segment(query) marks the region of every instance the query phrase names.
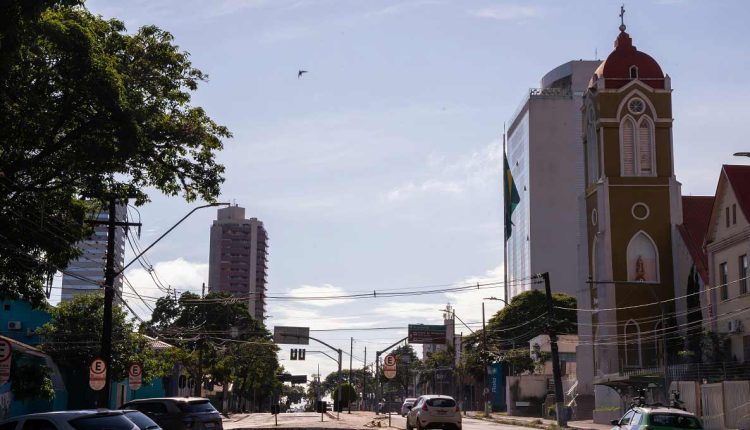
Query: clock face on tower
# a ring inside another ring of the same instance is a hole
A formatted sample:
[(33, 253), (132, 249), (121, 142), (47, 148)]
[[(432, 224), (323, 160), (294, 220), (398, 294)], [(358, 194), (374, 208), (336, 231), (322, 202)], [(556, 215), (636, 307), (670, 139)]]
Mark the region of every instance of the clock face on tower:
[(633, 98), (628, 104), (628, 109), (631, 113), (636, 114), (644, 113), (645, 107), (644, 101), (638, 98)]

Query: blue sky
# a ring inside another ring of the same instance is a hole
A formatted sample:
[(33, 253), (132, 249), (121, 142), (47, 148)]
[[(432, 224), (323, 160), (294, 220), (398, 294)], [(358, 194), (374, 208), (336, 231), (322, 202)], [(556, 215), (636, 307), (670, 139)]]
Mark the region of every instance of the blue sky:
[[(502, 276), (502, 214), (500, 182), (501, 131), (527, 91), (549, 70), (568, 60), (606, 58), (618, 33), (620, 1), (328, 0), (88, 0), (89, 9), (104, 16), (121, 18), (132, 32), (143, 24), (154, 24), (174, 33), (176, 43), (192, 54), (193, 64), (211, 76), (193, 98), (218, 122), (229, 127), (234, 135), (218, 158), (228, 167), (221, 200), (234, 201), (265, 222), (270, 236), (269, 294), (298, 294), (398, 288), (408, 289)], [(750, 149), (738, 127), (748, 115), (747, 72), (750, 68), (745, 27), (750, 5), (743, 1), (646, 0), (627, 2), (626, 24), (636, 46), (654, 57), (673, 79), (675, 165), (684, 194), (713, 194), (721, 163), (744, 162), (731, 156), (732, 152)], [(481, 297), (503, 294), (498, 288), (459, 296), (425, 296), (399, 301), (384, 299), (317, 305), (308, 303), (268, 302), (269, 325), (307, 325), (316, 328), (399, 326), (441, 320), (440, 309), (450, 300), (464, 321), (481, 322)], [(216, 212), (207, 210), (196, 214), (148, 254), (162, 278), (179, 289), (198, 289), (207, 276), (209, 226)], [(192, 207), (179, 200), (154, 194), (152, 203), (140, 209), (145, 226), (141, 243), (148, 244)], [(366, 345), (370, 362), (374, 351), (405, 335), (404, 331), (319, 332), (321, 338), (348, 350), (350, 336), (355, 337), (355, 356), (361, 358)], [(156, 289), (142, 270), (127, 275), (142, 294), (156, 295)], [(310, 373), (319, 361), (310, 355), (305, 363), (281, 362), (295, 373)], [(331, 371), (335, 363), (322, 357), (321, 371)], [(298, 68), (310, 72), (297, 80)]]

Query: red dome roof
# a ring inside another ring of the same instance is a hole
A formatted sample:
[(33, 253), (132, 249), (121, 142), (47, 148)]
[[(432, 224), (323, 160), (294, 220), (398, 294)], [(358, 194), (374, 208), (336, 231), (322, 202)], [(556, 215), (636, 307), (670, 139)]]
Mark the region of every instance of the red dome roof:
[(603, 63), (599, 66), (595, 72), (595, 79), (605, 78), (604, 87), (608, 89), (612, 88), (614, 89), (622, 87), (631, 81), (631, 66), (637, 67), (637, 78), (645, 84), (658, 89), (664, 89), (664, 75), (658, 63), (650, 56), (636, 49), (633, 45), (630, 36), (623, 29), (618, 36), (614, 44), (615, 48)]

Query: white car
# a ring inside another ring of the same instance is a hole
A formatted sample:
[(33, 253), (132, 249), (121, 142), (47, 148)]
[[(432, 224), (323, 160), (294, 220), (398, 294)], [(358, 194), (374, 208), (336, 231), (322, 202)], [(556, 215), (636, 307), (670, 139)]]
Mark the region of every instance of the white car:
[(122, 411), (100, 410), (77, 410), (75, 411), (62, 411), (31, 414), (10, 418), (0, 422), (0, 430), (19, 430), (23, 429), (46, 430), (97, 430), (101, 429), (116, 430), (139, 430), (139, 427), (127, 418)]
[(401, 407), (401, 414), (404, 418), (407, 415), (413, 406), (417, 399), (415, 398), (406, 398), (403, 403)]
[(437, 395), (424, 395), (419, 397), (412, 408), (406, 416), (406, 430), (410, 430), (415, 429), (419, 430), (435, 428), (439, 428), (443, 429), (448, 428), (460, 430), (462, 426), (462, 420), (460, 409), (455, 400), (451, 396)]

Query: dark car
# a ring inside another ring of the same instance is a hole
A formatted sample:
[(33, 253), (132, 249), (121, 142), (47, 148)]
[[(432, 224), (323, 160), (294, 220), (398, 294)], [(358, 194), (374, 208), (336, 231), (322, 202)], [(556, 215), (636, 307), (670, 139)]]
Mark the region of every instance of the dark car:
[(139, 428), (139, 430), (162, 430), (162, 428), (155, 422), (147, 416), (141, 412), (136, 410), (122, 410), (123, 414)]
[(133, 400), (123, 405), (122, 409), (133, 409), (141, 412), (154, 421), (164, 430), (223, 430), (222, 417), (209, 401), (208, 399), (195, 397), (156, 398)]

